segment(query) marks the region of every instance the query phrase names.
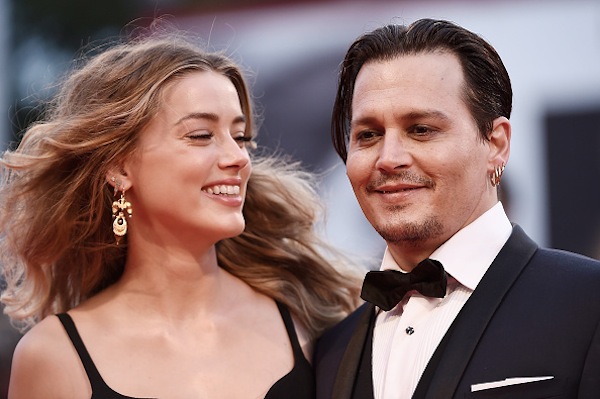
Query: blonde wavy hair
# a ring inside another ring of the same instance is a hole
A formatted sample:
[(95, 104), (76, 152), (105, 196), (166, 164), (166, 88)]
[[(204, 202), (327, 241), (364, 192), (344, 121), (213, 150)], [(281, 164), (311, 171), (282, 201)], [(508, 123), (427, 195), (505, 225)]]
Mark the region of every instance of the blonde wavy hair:
[[(163, 88), (170, 82), (194, 71), (215, 71), (229, 78), (238, 92), (243, 113), (248, 119), (246, 136), (254, 135), (253, 111), (250, 95), (241, 69), (223, 53), (205, 51), (192, 41), (179, 34), (137, 37), (115, 45), (80, 62), (62, 83), (44, 118), (28, 128), (17, 150), (5, 152), (0, 160), (1, 173), (0, 200), (0, 261), (4, 283), (1, 298), (5, 312), (25, 330), (46, 316), (70, 309), (118, 280), (123, 272), (127, 245), (115, 245), (111, 216), (112, 192), (105, 180), (107, 169), (135, 153), (139, 134), (158, 109)], [(343, 317), (357, 305), (359, 278), (354, 269), (345, 267), (346, 261), (324, 243), (314, 229), (321, 210), (312, 176), (278, 156), (255, 156), (244, 209), (247, 227), (240, 236), (217, 243), (219, 264), (257, 290), (285, 304), (313, 337)]]

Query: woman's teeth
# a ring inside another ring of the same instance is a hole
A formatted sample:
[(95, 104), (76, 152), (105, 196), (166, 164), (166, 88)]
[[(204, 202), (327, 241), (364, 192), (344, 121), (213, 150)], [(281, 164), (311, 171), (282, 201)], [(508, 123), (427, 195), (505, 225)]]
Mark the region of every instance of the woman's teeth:
[(240, 193), (240, 187), (236, 185), (216, 185), (206, 188), (207, 189), (203, 190), (209, 194), (220, 195), (239, 195)]

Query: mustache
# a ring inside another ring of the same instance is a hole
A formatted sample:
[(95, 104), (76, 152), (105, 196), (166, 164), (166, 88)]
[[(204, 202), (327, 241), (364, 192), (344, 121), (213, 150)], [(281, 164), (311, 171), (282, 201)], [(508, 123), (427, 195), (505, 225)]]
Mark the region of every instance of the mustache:
[(404, 184), (411, 184), (424, 186), (428, 188), (435, 188), (434, 180), (415, 174), (411, 171), (403, 170), (392, 174), (381, 174), (377, 176), (366, 185), (367, 190), (375, 190), (383, 185)]

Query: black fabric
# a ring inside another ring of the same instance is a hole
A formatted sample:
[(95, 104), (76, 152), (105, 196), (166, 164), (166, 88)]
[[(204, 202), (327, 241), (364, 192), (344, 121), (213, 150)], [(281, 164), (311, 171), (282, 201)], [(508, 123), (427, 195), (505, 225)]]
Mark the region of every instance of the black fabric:
[(297, 336), (296, 331), (290, 313), (286, 307), (278, 302), (278, 306), (292, 345), (295, 363), (293, 368), (290, 372), (275, 383), (270, 389), (264, 399), (312, 399), (316, 396), (315, 379), (312, 367), (304, 355)]
[[(273, 385), (266, 394), (265, 399), (313, 399), (315, 395), (315, 381), (312, 367), (305, 357), (297, 337), (292, 318), (287, 308), (282, 303), (276, 302), (291, 343), (294, 359), (294, 366), (292, 370)], [(80, 358), (90, 382), (92, 393), (91, 399), (150, 399), (148, 398), (136, 398), (123, 395), (111, 389), (103, 380), (81, 338), (71, 317), (66, 313), (57, 314)]]
[[(317, 393), (316, 399), (337, 399), (341, 398), (350, 399), (359, 370), (368, 333), (372, 330), (375, 318), (375, 305), (366, 302), (339, 323), (324, 333), (317, 341), (313, 363), (315, 368)], [(360, 399), (373, 399), (372, 392)]]
[(81, 338), (71, 317), (66, 313), (57, 314), (57, 315), (73, 344), (81, 360), (91, 385), (92, 393), (91, 399), (142, 399), (140, 398), (135, 398), (123, 395), (113, 390), (105, 383), (92, 360)]
[(376, 305), (384, 311), (388, 311), (395, 307), (409, 291), (415, 290), (426, 296), (433, 297), (442, 298), (446, 295), (447, 279), (446, 274), (441, 263), (432, 259), (425, 259), (418, 264), (410, 273), (404, 273), (396, 270), (374, 271), (368, 272), (364, 280), (362, 288), (361, 297), (365, 300)]
[(372, 358), (373, 336), (376, 316), (376, 312), (371, 312), (372, 315), (369, 321), (370, 328), (368, 330), (363, 349), (352, 395), (352, 399), (368, 399), (374, 397), (374, 393), (372, 371)]

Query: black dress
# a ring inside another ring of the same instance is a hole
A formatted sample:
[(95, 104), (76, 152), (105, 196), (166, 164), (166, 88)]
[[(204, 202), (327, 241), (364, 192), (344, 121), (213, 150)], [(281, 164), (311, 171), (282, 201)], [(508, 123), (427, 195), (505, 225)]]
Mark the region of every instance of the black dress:
[[(281, 315), (292, 346), (294, 358), (294, 368), (273, 385), (266, 394), (265, 399), (313, 399), (315, 395), (315, 386), (313, 370), (303, 354), (289, 311), (283, 304), (277, 303)], [(66, 313), (56, 314), (63, 325), (81, 360), (91, 385), (92, 393), (91, 399), (143, 399), (126, 396), (114, 391), (105, 383), (92, 360), (79, 334), (71, 317)]]

